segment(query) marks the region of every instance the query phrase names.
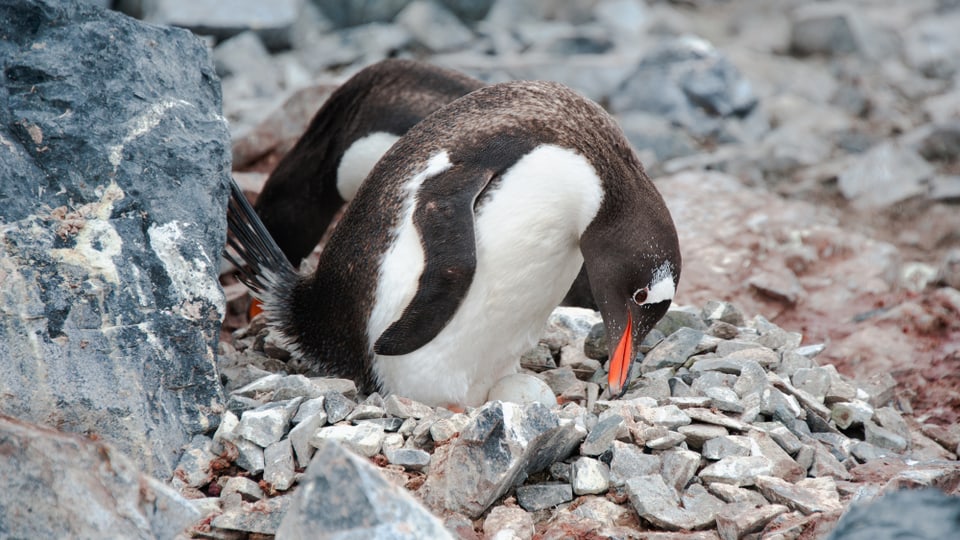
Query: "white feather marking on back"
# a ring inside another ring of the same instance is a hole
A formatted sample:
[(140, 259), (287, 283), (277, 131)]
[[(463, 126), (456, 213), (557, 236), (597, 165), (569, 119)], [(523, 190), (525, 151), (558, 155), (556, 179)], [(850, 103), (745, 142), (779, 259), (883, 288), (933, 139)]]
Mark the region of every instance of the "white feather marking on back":
[[(571, 150), (551, 145), (542, 145), (523, 157), (504, 174), (476, 216), (477, 265), (473, 281), (460, 307), (447, 325), (433, 340), (417, 351), (403, 356), (378, 356), (374, 363), (374, 372), (386, 391), (433, 405), (455, 404), (476, 406), (484, 402), (490, 388), (497, 380), (517, 370), (519, 356), (535, 344), (552, 309), (558, 305), (574, 280), (582, 263), (578, 240), (598, 212), (603, 196), (602, 183), (590, 163), (582, 156)], [(403, 220), (399, 238), (411, 232), (417, 243), (418, 266), (402, 266), (399, 250), (385, 258), (384, 269), (422, 270), (422, 250), (412, 222)], [(419, 276), (419, 271), (407, 276), (404, 302), (393, 301), (397, 317), (413, 295)], [(370, 322), (371, 336), (379, 336), (388, 324)]]
[(375, 132), (356, 141), (344, 152), (337, 170), (337, 189), (343, 200), (349, 202), (354, 198), (360, 186), (377, 162), (393, 145), (400, 137), (384, 132)]
[(393, 233), (394, 242), (382, 257), (374, 302), (367, 328), (368, 344), (371, 349), (378, 338), (392, 323), (399, 319), (403, 311), (413, 298), (417, 289), (420, 275), (423, 271), (425, 262), (424, 254), (419, 234), (413, 221), (419, 189), (425, 180), (446, 170), (452, 165), (447, 152), (443, 151), (433, 156), (428, 162), (425, 169), (408, 180), (402, 189), (404, 198), (400, 221)]

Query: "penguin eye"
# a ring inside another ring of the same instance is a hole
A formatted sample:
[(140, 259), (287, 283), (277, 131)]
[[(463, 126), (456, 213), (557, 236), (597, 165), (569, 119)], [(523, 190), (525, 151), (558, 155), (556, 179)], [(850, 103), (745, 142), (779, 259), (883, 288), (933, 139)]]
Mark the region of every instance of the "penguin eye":
[(632, 298), (635, 303), (639, 305), (643, 305), (646, 301), (648, 297), (649, 289), (648, 287), (644, 287), (634, 292)]

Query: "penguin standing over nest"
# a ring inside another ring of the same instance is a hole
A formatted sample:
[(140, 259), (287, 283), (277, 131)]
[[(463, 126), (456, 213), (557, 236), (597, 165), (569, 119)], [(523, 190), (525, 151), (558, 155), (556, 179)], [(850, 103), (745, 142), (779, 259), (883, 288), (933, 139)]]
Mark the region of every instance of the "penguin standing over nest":
[(373, 167), (328, 242), (312, 275), (298, 275), (234, 184), (228, 221), (243, 280), (261, 301), (269, 324), (283, 336), (292, 352), (309, 365), (309, 373), (350, 377), (366, 390), (402, 395), (431, 405), (474, 406), (483, 403), (493, 383), (519, 369), (519, 355), (534, 345), (552, 309), (559, 304), (583, 265), (610, 340), (610, 394), (623, 393), (635, 352), (635, 347), (668, 309), (678, 282), (681, 263), (676, 231), (666, 206), (614, 120), (601, 107), (559, 84), (546, 82), (510, 82), (480, 88), (434, 112), (406, 132)]

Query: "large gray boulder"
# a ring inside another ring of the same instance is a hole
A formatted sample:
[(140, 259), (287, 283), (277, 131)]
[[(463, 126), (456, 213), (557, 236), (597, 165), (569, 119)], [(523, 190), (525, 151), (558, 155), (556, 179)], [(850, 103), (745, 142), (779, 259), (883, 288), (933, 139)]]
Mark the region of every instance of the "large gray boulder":
[(0, 476), (3, 488), (0, 492), (0, 538), (85, 538), (172, 539), (201, 517), (192, 504), (171, 488), (139, 471), (137, 465), (108, 444), (90, 441), (76, 435), (58, 432), (0, 415)]
[(182, 447), (193, 435), (216, 428), (224, 399), (214, 360), (224, 300), (217, 278), (224, 228), (224, 212), (230, 155), (217, 78), (204, 43), (185, 30), (152, 26), (76, 0), (0, 0), (0, 188), (0, 413), (70, 432), (96, 435), (116, 445), (147, 472), (168, 479)]

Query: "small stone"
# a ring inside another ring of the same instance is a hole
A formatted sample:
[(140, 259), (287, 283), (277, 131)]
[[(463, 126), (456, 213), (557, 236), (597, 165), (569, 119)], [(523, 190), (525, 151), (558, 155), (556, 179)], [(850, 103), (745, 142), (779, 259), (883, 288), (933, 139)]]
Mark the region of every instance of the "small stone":
[(319, 396), (319, 397), (308, 399), (302, 402), (292, 420), (295, 425), (310, 417), (321, 413), (323, 420), (325, 424), (327, 417), (324, 405), (324, 396)]
[(367, 404), (359, 404), (346, 416), (345, 420), (355, 423), (360, 420), (375, 419), (383, 418), (386, 414), (384, 409), (379, 406)]
[(850, 166), (845, 168), (837, 178), (841, 193), (859, 209), (884, 208), (911, 197), (925, 194), (926, 187), (923, 183), (933, 176), (935, 169), (914, 150), (893, 142), (884, 142), (859, 155)]
[(889, 406), (876, 409), (874, 415), (873, 420), (881, 426), (895, 433), (909, 442), (911, 435), (911, 431), (909, 426), (899, 411)]
[(727, 412), (740, 413), (744, 412), (745, 408), (740, 401), (740, 398), (735, 391), (727, 387), (712, 387), (705, 390), (705, 395), (711, 399), (713, 406), (719, 410)]
[(290, 400), (269, 403), (253, 410), (245, 411), (241, 417), (237, 431), (238, 435), (260, 446), (265, 447), (279, 440), (286, 434), (289, 422), (303, 398), (295, 398)]
[(641, 362), (641, 372), (644, 373), (666, 367), (678, 367), (684, 364), (696, 350), (704, 334), (700, 331), (689, 328), (680, 328), (649, 351)]
[(734, 325), (721, 321), (713, 321), (707, 330), (707, 334), (724, 340), (730, 340), (736, 337), (740, 330)]
[(863, 441), (859, 441), (850, 446), (850, 453), (858, 460), (862, 462), (867, 462), (886, 457), (897, 456), (897, 453), (890, 450), (884, 449)]
[(771, 348), (763, 346), (756, 346), (730, 352), (723, 357), (728, 361), (739, 363), (744, 366), (750, 361), (754, 362), (767, 369), (776, 369), (780, 363), (780, 356)]
[(701, 463), (701, 459), (700, 455), (692, 451), (680, 449), (671, 449), (660, 454), (660, 473), (666, 483), (675, 489), (678, 493), (682, 493), (694, 476)]
[(516, 491), (517, 501), (521, 507), (530, 512), (535, 512), (553, 507), (573, 500), (573, 493), (572, 486), (568, 483), (543, 483), (541, 484), (532, 484), (517, 486)]
[(612, 414), (598, 422), (588, 434), (580, 447), (580, 454), (587, 456), (598, 456), (609, 450), (617, 436), (624, 423), (624, 418), (618, 414)]
[(738, 456), (750, 456), (752, 451), (753, 443), (748, 437), (742, 436), (723, 436), (711, 439), (705, 442), (701, 453), (705, 458), (713, 460), (719, 460), (727, 457)]
[(721, 321), (736, 326), (745, 326), (745, 319), (743, 313), (735, 306), (728, 302), (711, 300), (704, 305), (701, 315), (702, 319), (706, 321)]
[(615, 487), (624, 485), (628, 479), (639, 476), (654, 474), (661, 470), (661, 457), (644, 453), (640, 447), (619, 441), (612, 441), (610, 468), (610, 484)]
[(815, 368), (797, 369), (791, 376), (792, 384), (797, 388), (805, 391), (812, 395), (820, 401), (823, 402), (830, 386), (830, 376), (828, 371), (824, 368)]
[[(522, 368), (538, 372), (557, 368), (556, 362), (548, 346), (543, 343), (538, 343), (535, 347), (529, 350), (522, 355), (520, 359), (520, 364)], [(606, 354), (605, 344), (604, 346), (604, 358)]]
[(727, 503), (748, 503), (757, 506), (765, 505), (770, 503), (761, 494), (753, 490), (718, 482), (708, 484), (707, 488), (709, 492)]
[(174, 479), (181, 481), (185, 485), (191, 487), (200, 487), (209, 483), (213, 475), (211, 465), (216, 456), (211, 451), (211, 439), (203, 435), (199, 434), (193, 437), (188, 446), (184, 449), (177, 466), (174, 470)]
[(834, 404), (831, 411), (831, 418), (840, 429), (847, 429), (853, 426), (857, 426), (862, 425), (873, 417), (874, 409), (868, 403), (858, 400), (846, 402), (839, 402)]
[(384, 406), (386, 414), (390, 416), (405, 419), (413, 418), (420, 419), (433, 415), (433, 409), (426, 405), (411, 399), (392, 394), (384, 400)]
[[(668, 403), (676, 406), (681, 409), (694, 408), (709, 408), (711, 405), (711, 401), (709, 397), (703, 396), (691, 396), (676, 396), (669, 398)], [(675, 380), (682, 382), (682, 380), (678, 378), (672, 378), (671, 382)]]
[(455, 414), (448, 418), (441, 419), (433, 423), (430, 427), (430, 434), (433, 440), (438, 442), (447, 440), (459, 433), (469, 424), (470, 418), (464, 414)]
[(908, 441), (899, 435), (870, 421), (864, 421), (865, 441), (876, 446), (894, 451), (900, 453), (906, 450), (908, 446)]
[(401, 448), (399, 449), (389, 449), (384, 452), (386, 458), (392, 464), (401, 466), (408, 470), (421, 471), (428, 467), (430, 462), (431, 454), (419, 449), (415, 449)]
[(594, 524), (598, 524), (602, 527), (614, 527), (629, 520), (634, 519), (634, 510), (624, 505), (619, 505), (605, 497), (597, 496), (587, 496), (579, 498), (575, 508), (573, 509), (572, 514), (584, 519), (589, 523)]
[(666, 484), (659, 475), (650, 475), (630, 479), (626, 485), (626, 490), (632, 505), (641, 517), (656, 526), (668, 530), (694, 530), (708, 527), (714, 523), (714, 514), (724, 505), (720, 500), (711, 496), (700, 486), (696, 484), (690, 487), (696, 496), (691, 498), (685, 498), (681, 507), (681, 499), (675, 490)]
[(310, 443), (310, 439), (319, 429), (325, 425), (327, 416), (325, 411), (321, 409), (316, 413), (304, 419), (291, 430), (288, 436), (295, 454), (298, 464), (302, 467), (306, 467), (314, 453), (315, 448)]
[(355, 399), (357, 395), (356, 383), (352, 380), (348, 379), (325, 377), (311, 377), (310, 381), (318, 390), (319, 394), (326, 395), (333, 393), (341, 395), (349, 400)]
[(767, 476), (757, 476), (756, 481), (756, 486), (769, 501), (785, 505), (790, 508), (801, 512), (807, 515), (817, 512), (825, 513), (843, 509), (835, 485), (830, 489), (829, 484), (812, 484), (804, 480), (794, 484), (778, 478)]
[(552, 352), (557, 353), (565, 346), (571, 345), (581, 347), (583, 341), (595, 324), (603, 322), (598, 313), (592, 310), (578, 307), (558, 307), (551, 313), (541, 337), (541, 342), (547, 344)]
[[(753, 451), (754, 455), (761, 455), (767, 458), (771, 464), (771, 475), (790, 481), (797, 481), (806, 477), (806, 468), (800, 466), (775, 440), (771, 435), (762, 431), (755, 430), (749, 432), (747, 436), (755, 445)], [(784, 431), (789, 432), (784, 427)]]
[(660, 407), (639, 407), (637, 411), (637, 416), (647, 423), (666, 427), (669, 429), (674, 429), (691, 423), (691, 418), (685, 412), (675, 405), (667, 405)]
[(225, 507), (224, 512), (210, 522), (211, 527), (266, 535), (275, 535), (290, 505), (291, 495), (284, 495), (263, 500), (252, 503), (242, 503), (237, 507), (229, 508)]
[(750, 427), (741, 421), (724, 415), (712, 412), (708, 409), (698, 408), (685, 409), (685, 413), (694, 421), (720, 426), (731, 429), (735, 431), (747, 431)]
[(741, 502), (726, 505), (716, 514), (717, 530), (722, 540), (738, 540), (748, 534), (760, 531), (774, 518), (788, 511), (788, 507), (781, 505), (765, 505), (758, 507), (751, 503)]
[(232, 493), (238, 493), (244, 501), (251, 502), (258, 501), (265, 496), (259, 484), (244, 476), (231, 476), (223, 485), (220, 491), (220, 496), (225, 497)]
[(608, 351), (605, 326), (602, 322), (594, 324), (584, 340), (584, 354), (589, 358), (597, 360), (602, 360), (606, 359), (609, 353)]
[[(824, 448), (821, 444), (813, 444), (813, 456), (812, 463), (808, 469), (808, 473), (815, 478), (831, 477), (845, 480), (850, 478), (850, 474), (840, 461), (828, 450)], [(802, 464), (799, 454), (797, 458), (798, 463)]]
[(223, 456), (225, 449), (223, 445), (223, 441), (234, 442), (240, 436), (236, 434), (236, 430), (239, 425), (239, 418), (232, 412), (228, 410), (224, 412), (219, 425), (213, 437), (210, 449), (214, 454)]
[(486, 538), (499, 538), (521, 540), (531, 540), (535, 532), (533, 517), (527, 512), (520, 508), (513, 506), (497, 506), (490, 511), (483, 523), (483, 531)]
[[(357, 404), (339, 392), (329, 391), (324, 394), (324, 408), (328, 417), (327, 422), (330, 424), (335, 424), (345, 419)], [(340, 379), (331, 379), (335, 381)]]
[(396, 432), (403, 424), (405, 420), (398, 418), (388, 417), (386, 418), (374, 418), (357, 420), (353, 423), (358, 424), (364, 423), (376, 425), (383, 429), (386, 432)]
[(772, 463), (764, 456), (734, 456), (725, 458), (704, 468), (699, 474), (702, 480), (709, 483), (718, 482), (726, 483), (738, 486), (752, 486), (758, 476), (769, 475), (772, 470)]
[(717, 437), (721, 437), (729, 434), (728, 430), (721, 426), (697, 423), (678, 427), (677, 431), (685, 436), (687, 445), (692, 448), (700, 450), (706, 441)]
[(645, 446), (653, 450), (664, 450), (678, 446), (685, 441), (685, 436), (679, 433), (671, 431), (668, 431), (665, 435), (651, 439), (646, 441)]
[(295, 478), (294, 458), (291, 443), (289, 439), (284, 439), (266, 447), (264, 451), (264, 457), (265, 463), (264, 468), (263, 479), (267, 482), (272, 485), (274, 489), (281, 491), (285, 491), (291, 487)]
[(573, 462), (571, 472), (571, 484), (574, 495), (582, 495), (604, 493), (609, 489), (610, 482), (609, 477), (609, 468), (603, 463), (595, 459), (588, 457), (582, 457)]
[(405, 441), (404, 436), (398, 433), (386, 433), (381, 445), (381, 451), (385, 453), (389, 450), (396, 450), (404, 447), (404, 443)]
[(312, 446), (319, 447), (323, 441), (335, 441), (340, 443), (350, 450), (362, 456), (371, 457), (379, 453), (384, 436), (383, 428), (370, 424), (361, 424), (356, 426), (348, 425), (336, 425), (321, 428), (315, 432), (309, 441)]
[(682, 307), (678, 309), (669, 309), (662, 319), (657, 323), (656, 328), (662, 332), (665, 336), (669, 336), (684, 328), (701, 331), (705, 331), (707, 327), (700, 314), (689, 308)]
[(255, 443), (242, 438), (235, 441), (234, 443), (238, 451), (238, 456), (236, 460), (237, 466), (253, 475), (260, 474), (264, 469), (265, 464), (263, 448)]

